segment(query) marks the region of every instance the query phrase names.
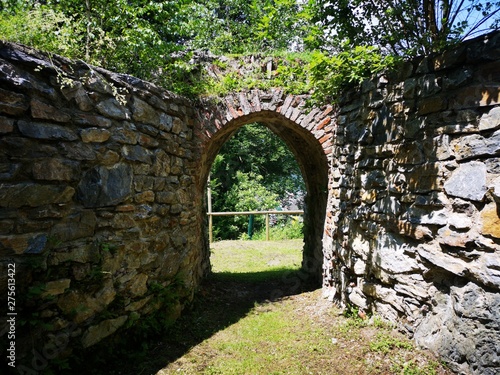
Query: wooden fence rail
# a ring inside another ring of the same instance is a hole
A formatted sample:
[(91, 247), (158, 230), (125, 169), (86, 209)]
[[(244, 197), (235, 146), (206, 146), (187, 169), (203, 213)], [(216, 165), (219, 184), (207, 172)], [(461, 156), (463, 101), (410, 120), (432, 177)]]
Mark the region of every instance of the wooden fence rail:
[(304, 214), (304, 210), (297, 210), (283, 211), (271, 210), (269, 211), (252, 211), (230, 212), (208, 212), (207, 214), (209, 218), (209, 240), (211, 244), (213, 241), (213, 216), (226, 216), (249, 215), (265, 215), (266, 219), (266, 240), (269, 241), (269, 224), (270, 226), (269, 219), (270, 215), (300, 215)]

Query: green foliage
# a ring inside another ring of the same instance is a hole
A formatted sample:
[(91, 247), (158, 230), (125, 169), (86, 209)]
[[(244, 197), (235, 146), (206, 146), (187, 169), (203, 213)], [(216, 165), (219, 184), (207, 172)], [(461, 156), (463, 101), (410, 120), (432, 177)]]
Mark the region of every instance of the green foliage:
[(308, 14), (305, 8), (301, 6), (294, 0), (205, 0), (197, 2), (191, 9), (193, 14), (189, 27), (195, 31), (189, 44), (193, 48), (208, 49), (217, 54), (257, 52), (279, 50), (288, 50), (300, 47), (301, 40), (307, 36), (309, 32)]
[(404, 361), (406, 362), (399, 361), (395, 361), (391, 367), (391, 371), (397, 374), (406, 375), (438, 375), (437, 368), (439, 367), (439, 363), (432, 361), (428, 361), (430, 362), (421, 366), (417, 363), (413, 361)]
[(399, 61), (397, 57), (390, 55), (384, 57), (376, 47), (357, 46), (351, 49), (346, 49), (342, 52), (329, 56), (321, 52), (315, 53), (314, 58), (308, 67), (311, 75), (311, 84), (315, 89), (313, 96), (313, 101), (317, 103), (331, 102), (335, 102), (342, 91), (350, 85), (359, 84), (364, 80), (375, 74), (395, 67)]
[[(148, 80), (173, 91), (191, 97), (206, 95), (223, 95), (229, 91), (256, 88), (282, 87), (287, 93), (306, 93), (314, 91), (314, 99), (317, 104), (336, 98), (346, 85), (358, 83), (371, 75), (394, 65), (395, 61), (390, 55), (411, 56), (441, 51), (467, 37), (488, 31), (491, 27), (498, 28), (500, 20), (500, 1), (473, 0), (466, 2), (439, 1), (359, 0), (345, 0), (330, 2), (311, 0), (304, 2), (293, 0), (163, 0), (154, 2), (147, 0), (117, 0), (111, 3), (105, 0), (80, 1), (74, 0), (0, 0), (0, 38), (26, 44), (46, 51), (84, 60), (89, 63)], [(277, 67), (271, 77), (257, 70), (251, 74), (244, 74), (228, 69), (218, 78), (208, 75), (204, 65), (192, 62), (190, 52), (194, 49), (202, 49), (224, 54), (264, 54), (270, 56)], [(307, 52), (298, 58), (291, 51)], [(277, 58), (275, 53), (284, 51), (286, 55)]]
[[(278, 240), (301, 239), (304, 237), (303, 232), (303, 223), (298, 218), (294, 217), (288, 219), (281, 223), (279, 223), (275, 226), (270, 227), (269, 234), (270, 240)], [(263, 227), (262, 229), (253, 235), (252, 239), (255, 240), (261, 241), (266, 239), (266, 229)]]
[[(236, 177), (235, 182), (230, 188), (228, 192), (224, 197), (225, 203), (231, 206), (233, 211), (260, 211), (275, 208), (279, 205), (278, 195), (268, 190), (262, 183), (263, 177), (252, 172), (246, 173), (240, 171), (236, 171)], [(249, 216), (235, 216), (228, 218), (233, 222), (229, 229), (238, 232), (233, 234), (234, 235), (244, 232), (248, 217)], [(263, 226), (264, 222), (263, 216), (257, 215), (254, 222), (255, 228), (259, 228)], [(229, 234), (227, 229), (220, 225), (217, 226), (216, 237), (224, 233)]]
[(392, 350), (396, 348), (400, 349), (413, 350), (413, 345), (406, 340), (402, 340), (392, 336), (386, 333), (380, 332), (376, 336), (375, 340), (370, 342), (370, 350), (376, 352), (380, 352), (386, 354)]
[(267, 210), (276, 207), (279, 203), (277, 194), (269, 191), (266, 188), (262, 183), (263, 177), (254, 173), (245, 173), (240, 171), (236, 171), (236, 183), (231, 188), (228, 193), (228, 200), (234, 202), (234, 206), (237, 211), (256, 211)]
[[(41, 50), (52, 52), (70, 57), (79, 57), (79, 51), (82, 41), (81, 36), (79, 33), (80, 23), (74, 18), (52, 8), (37, 4), (30, 9), (21, 7), (19, 4), (12, 8), (5, 8), (0, 14), (0, 39), (16, 42), (35, 47)], [(12, 9), (18, 9), (17, 12), (12, 12)], [(10, 13), (7, 9), (11, 9)]]
[(383, 50), (384, 54), (391, 53), (404, 56), (412, 56), (442, 51), (455, 43), (473, 35), (481, 34), (499, 26), (500, 6), (500, 1), (488, 1), (476, 0), (455, 2), (451, 0), (412, 0), (408, 1), (390, 0), (373, 1), (369, 0), (346, 0), (327, 2), (320, 0), (309, 0), (308, 7), (313, 21), (320, 25), (323, 32), (314, 34), (314, 42), (318, 47), (329, 50), (342, 50), (346, 42), (353, 46), (378, 46)]

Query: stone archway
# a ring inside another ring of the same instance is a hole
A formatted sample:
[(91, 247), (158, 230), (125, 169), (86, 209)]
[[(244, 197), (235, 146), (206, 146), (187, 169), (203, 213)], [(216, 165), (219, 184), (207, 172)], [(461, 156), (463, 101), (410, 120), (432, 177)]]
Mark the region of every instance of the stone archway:
[[(203, 198), (209, 172), (212, 164), (222, 145), (241, 127), (249, 123), (258, 122), (266, 126), (283, 140), (294, 155), (302, 172), (307, 192), (305, 201), (306, 205), (304, 217), (305, 227), (304, 232), (304, 248), (302, 268), (316, 281), (320, 282), (323, 257), (322, 244), (328, 189), (328, 177), (332, 148), (332, 137), (336, 125), (333, 119), (333, 107), (311, 108), (306, 105), (307, 95), (284, 95), (282, 90), (274, 89), (269, 91), (256, 90), (229, 95), (217, 103), (204, 103), (200, 112), (202, 117), (199, 122), (199, 126), (195, 131), (195, 135), (199, 142), (198, 178), (196, 182), (199, 201), (197, 205), (202, 210), (201, 215), (206, 215)], [(205, 254), (208, 254), (208, 245), (205, 239)], [(207, 231), (202, 227), (202, 234)]]

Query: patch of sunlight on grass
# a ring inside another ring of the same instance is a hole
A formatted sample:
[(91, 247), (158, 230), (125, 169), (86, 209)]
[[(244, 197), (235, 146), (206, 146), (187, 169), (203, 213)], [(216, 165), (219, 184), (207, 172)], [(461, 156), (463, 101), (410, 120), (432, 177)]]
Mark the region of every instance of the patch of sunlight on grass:
[(218, 273), (230, 272), (233, 273), (247, 273), (267, 271), (271, 270), (296, 269), (300, 267), (302, 259), (302, 254), (303, 240), (297, 240), (271, 241), (220, 241), (211, 244), (211, 262), (213, 272)]
[[(447, 375), (452, 374), (412, 346), (411, 342), (395, 329), (393, 325), (377, 317), (362, 320), (354, 309), (347, 316), (322, 297), (321, 290), (284, 294), (277, 298), (269, 298), (273, 288), (284, 289), (291, 282), (300, 280), (300, 266), (302, 258), (302, 240), (282, 241), (224, 241), (213, 243), (211, 261), (214, 273), (210, 285), (211, 294), (207, 294), (195, 316), (209, 316), (204, 325), (228, 315), (228, 310), (234, 310), (237, 314), (221, 321), (220, 327), (189, 348), (185, 354), (157, 373), (157, 375), (181, 374), (188, 375), (303, 375), (307, 374), (366, 375)], [(180, 334), (195, 330), (191, 322)], [(266, 292), (262, 298), (262, 289)]]

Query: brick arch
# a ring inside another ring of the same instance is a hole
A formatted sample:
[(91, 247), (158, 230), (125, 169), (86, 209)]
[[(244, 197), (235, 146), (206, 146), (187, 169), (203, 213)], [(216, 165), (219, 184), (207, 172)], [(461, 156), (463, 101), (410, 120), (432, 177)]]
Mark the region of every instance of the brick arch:
[[(203, 197), (211, 165), (222, 146), (239, 128), (247, 124), (257, 122), (266, 126), (283, 140), (294, 155), (302, 172), (307, 191), (305, 202), (306, 206), (304, 218), (305, 223), (303, 269), (320, 282), (323, 257), (322, 242), (326, 212), (328, 174), (332, 150), (332, 134), (335, 128), (333, 106), (317, 108), (307, 106), (307, 95), (284, 95), (282, 90), (274, 89), (269, 91), (256, 90), (229, 95), (217, 103), (204, 103), (200, 112), (202, 117), (195, 131), (199, 144), (198, 177), (199, 200)], [(198, 207), (205, 207), (200, 200)]]

